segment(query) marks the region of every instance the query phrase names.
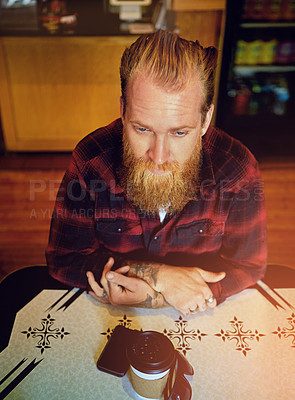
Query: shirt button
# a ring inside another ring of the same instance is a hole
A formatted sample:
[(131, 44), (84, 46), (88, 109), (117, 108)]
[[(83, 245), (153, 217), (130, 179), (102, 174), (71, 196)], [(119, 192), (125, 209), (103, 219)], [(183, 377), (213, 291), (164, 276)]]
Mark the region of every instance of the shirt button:
[(117, 231), (120, 232), (123, 230), (120, 228), (119, 227)]
[(155, 235), (154, 240), (157, 240), (159, 238), (156, 236)]

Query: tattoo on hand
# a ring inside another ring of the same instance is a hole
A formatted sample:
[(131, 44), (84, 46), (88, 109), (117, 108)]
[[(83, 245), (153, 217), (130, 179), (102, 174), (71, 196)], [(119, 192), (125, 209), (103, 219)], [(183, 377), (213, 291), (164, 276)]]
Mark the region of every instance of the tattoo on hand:
[(147, 264), (132, 264), (131, 262), (129, 273), (130, 276), (133, 276), (141, 279), (147, 282), (151, 287), (155, 288), (157, 284), (158, 273), (160, 268), (161, 264), (157, 265)]
[(153, 296), (152, 296), (149, 294), (147, 294), (146, 300), (142, 302), (135, 305), (136, 307), (147, 308), (151, 308), (155, 309), (170, 306), (166, 302), (163, 295), (161, 293), (154, 291)]

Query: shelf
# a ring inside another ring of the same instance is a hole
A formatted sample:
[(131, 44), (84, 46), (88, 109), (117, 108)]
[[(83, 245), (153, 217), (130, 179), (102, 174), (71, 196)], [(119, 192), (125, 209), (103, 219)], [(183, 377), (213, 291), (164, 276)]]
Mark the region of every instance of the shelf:
[(234, 66), (234, 68), (233, 69), (235, 73), (238, 73), (242, 75), (251, 75), (254, 73), (261, 72), (278, 73), (282, 72), (282, 73), (295, 71), (295, 65), (281, 65), (283, 66), (275, 65), (251, 65), (247, 66)]
[(240, 24), (240, 27), (245, 28), (295, 28), (295, 22), (246, 22)]

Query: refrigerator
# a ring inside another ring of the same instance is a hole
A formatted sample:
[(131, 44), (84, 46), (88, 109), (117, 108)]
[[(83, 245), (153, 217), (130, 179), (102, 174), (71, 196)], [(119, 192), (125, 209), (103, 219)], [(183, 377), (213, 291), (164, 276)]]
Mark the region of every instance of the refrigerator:
[(226, 22), (216, 116), (216, 125), (246, 145), (258, 159), (269, 156), (284, 157), (295, 156), (295, 0), (228, 0), (227, 5)]

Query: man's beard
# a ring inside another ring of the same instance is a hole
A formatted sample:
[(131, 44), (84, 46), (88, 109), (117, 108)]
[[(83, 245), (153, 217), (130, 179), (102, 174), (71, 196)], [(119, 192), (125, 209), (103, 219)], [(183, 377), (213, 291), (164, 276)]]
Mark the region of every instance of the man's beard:
[[(168, 215), (171, 215), (181, 211), (188, 202), (195, 199), (199, 189), (198, 181), (199, 171), (201, 163), (201, 150), (202, 148), (201, 137), (190, 157), (181, 168), (178, 162), (171, 163), (167, 162), (157, 165), (152, 160), (147, 161), (135, 158), (129, 144), (125, 133), (123, 133), (123, 161), (118, 171), (120, 183), (128, 199), (143, 212), (150, 214), (158, 214), (160, 209), (164, 208)], [(151, 172), (154, 169), (168, 172), (158, 175)]]

